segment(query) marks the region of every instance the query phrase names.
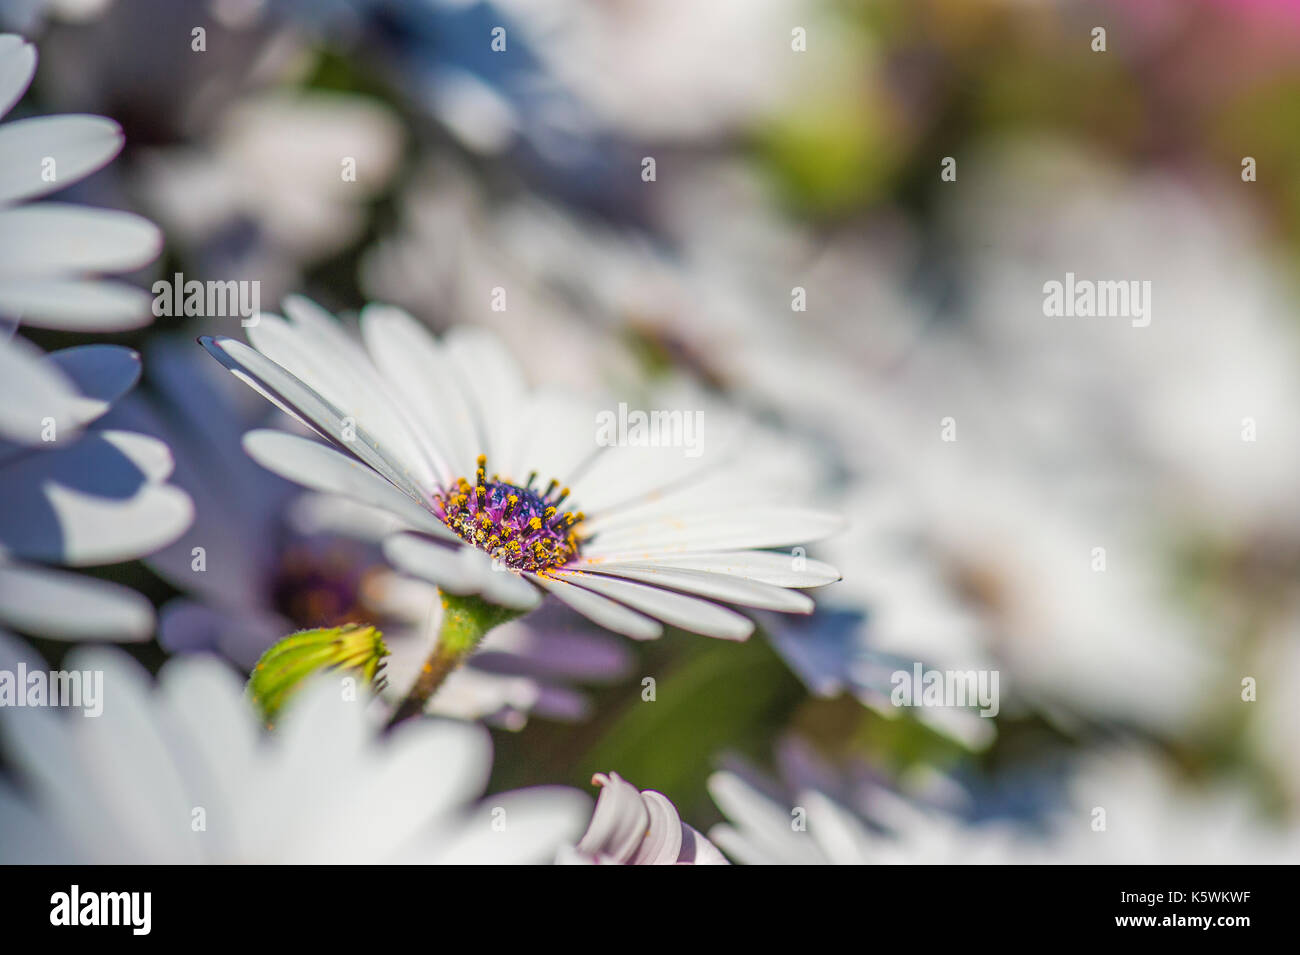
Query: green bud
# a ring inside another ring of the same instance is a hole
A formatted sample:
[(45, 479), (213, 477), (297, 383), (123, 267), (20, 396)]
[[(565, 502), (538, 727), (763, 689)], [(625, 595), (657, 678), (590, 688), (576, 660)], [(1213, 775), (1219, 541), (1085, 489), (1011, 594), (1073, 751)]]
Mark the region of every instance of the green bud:
[(307, 678), (317, 673), (342, 669), (355, 671), (362, 680), (378, 691), (384, 688), (383, 660), (390, 654), (383, 641), (381, 632), (372, 626), (361, 624), (349, 624), (341, 627), (306, 630), (292, 634), (277, 642), (264, 653), (253, 669), (246, 688), (247, 694), (270, 727), (281, 708)]

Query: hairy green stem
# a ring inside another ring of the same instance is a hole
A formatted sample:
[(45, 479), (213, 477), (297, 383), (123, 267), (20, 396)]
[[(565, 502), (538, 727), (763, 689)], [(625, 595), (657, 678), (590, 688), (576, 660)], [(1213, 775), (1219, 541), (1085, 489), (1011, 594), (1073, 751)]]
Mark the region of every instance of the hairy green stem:
[(434, 648), (426, 660), (414, 685), (394, 713), (389, 723), (390, 727), (423, 712), (427, 703), (449, 675), (475, 651), (482, 639), (491, 629), (520, 615), (519, 611), (491, 604), (476, 596), (459, 596), (442, 592), (443, 618), (438, 638)]

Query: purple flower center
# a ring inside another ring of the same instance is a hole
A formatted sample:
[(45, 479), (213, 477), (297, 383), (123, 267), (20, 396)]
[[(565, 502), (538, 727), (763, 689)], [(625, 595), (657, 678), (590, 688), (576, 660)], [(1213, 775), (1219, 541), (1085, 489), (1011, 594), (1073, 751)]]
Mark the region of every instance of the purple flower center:
[(332, 627), (369, 617), (364, 598), (366, 576), (374, 565), (374, 556), (363, 547), (349, 542), (296, 538), (282, 548), (277, 561), (275, 573), (270, 582), (271, 605), (301, 629)]
[(487, 478), (485, 456), (479, 455), (475, 484), (459, 477), (452, 489), (434, 498), (435, 512), (459, 537), (515, 570), (536, 572), (563, 565), (578, 553), (576, 529), (584, 514), (560, 510), (570, 491), (552, 480), (543, 492), (534, 488), (535, 472), (522, 487), (504, 480), (497, 475)]

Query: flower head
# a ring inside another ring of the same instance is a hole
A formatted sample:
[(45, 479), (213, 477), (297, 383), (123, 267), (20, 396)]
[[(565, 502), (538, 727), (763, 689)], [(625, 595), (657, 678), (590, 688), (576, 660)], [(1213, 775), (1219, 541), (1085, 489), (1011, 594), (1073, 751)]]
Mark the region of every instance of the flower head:
[(410, 530), (385, 541), (385, 553), (395, 565), (457, 595), (472, 595), (522, 612), (535, 607), (543, 590), (609, 630), (642, 639), (657, 637), (664, 623), (712, 636), (743, 640), (753, 631), (753, 621), (712, 601), (787, 612), (809, 612), (814, 604), (797, 590), (838, 580), (835, 570), (796, 551), (793, 555), (767, 550), (817, 540), (840, 527), (833, 514), (793, 504), (732, 432), (721, 436), (708, 455), (693, 456), (677, 448), (600, 442), (590, 409), (570, 397), (527, 391), (517, 367), (498, 338), (480, 330), (457, 327), (440, 342), (398, 308), (369, 305), (360, 316), (362, 347), (326, 312), (298, 297), (285, 304), (289, 320), (265, 315), (248, 331), (255, 349), (226, 338), (202, 338), (203, 345), (231, 371), (329, 440), (335, 448), (296, 435), (264, 430), (245, 435), (244, 446), (261, 464), (296, 482), (384, 509)]
[[(148, 558), (147, 564), (183, 593), (165, 603), (159, 617), (158, 642), (170, 652), (217, 652), (247, 671), (268, 647), (292, 631), (365, 622), (379, 627), (392, 654), (386, 661), (387, 693), (399, 697), (414, 683), (440, 622), (441, 598), (434, 584), (402, 574), (386, 564), (379, 543), (395, 522), (384, 513), (336, 495), (306, 492), (252, 462), (239, 446), (242, 433), (278, 413), (189, 342), (154, 341), (145, 355), (145, 369), (156, 400), (134, 399), (129, 406), (133, 426), (164, 438), (177, 460), (173, 482), (198, 501), (195, 524), (174, 543)], [(496, 628), (466, 666), (454, 672), (429, 708), (434, 715), (481, 719), (518, 730), (529, 716), (566, 720), (579, 719), (589, 711), (589, 700), (576, 684), (605, 684), (622, 676), (631, 661), (632, 651), (610, 634), (574, 625), (576, 615), (562, 607)], [(205, 555), (205, 565), (195, 568), (196, 547)]]
[(525, 486), (513, 485), (495, 473), (489, 481), (486, 475), (486, 455), (478, 455), (474, 484), (461, 477), (449, 491), (434, 493), (434, 511), (459, 537), (515, 570), (539, 572), (562, 566), (578, 555), (579, 548), (576, 527), (583, 519), (584, 514), (560, 509), (570, 492), (568, 488), (559, 489), (553, 479), (542, 492), (534, 487), (536, 472), (531, 473)]

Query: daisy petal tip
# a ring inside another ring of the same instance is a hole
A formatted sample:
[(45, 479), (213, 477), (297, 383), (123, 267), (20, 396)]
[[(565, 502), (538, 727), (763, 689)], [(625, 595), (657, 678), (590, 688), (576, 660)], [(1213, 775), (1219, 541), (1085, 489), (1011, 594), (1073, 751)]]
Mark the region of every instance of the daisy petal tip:
[(196, 342), (212, 355), (220, 361), (224, 361), (226, 353), (224, 345), (229, 339), (222, 336), (201, 335), (196, 338)]

